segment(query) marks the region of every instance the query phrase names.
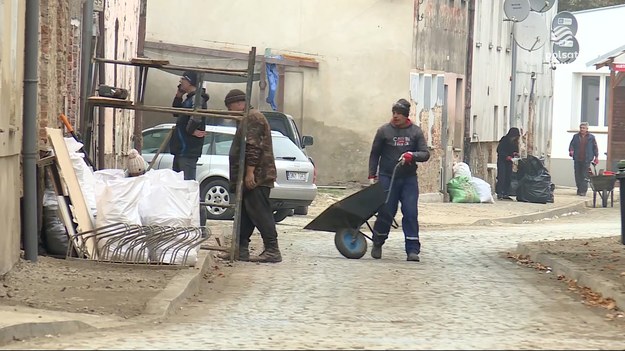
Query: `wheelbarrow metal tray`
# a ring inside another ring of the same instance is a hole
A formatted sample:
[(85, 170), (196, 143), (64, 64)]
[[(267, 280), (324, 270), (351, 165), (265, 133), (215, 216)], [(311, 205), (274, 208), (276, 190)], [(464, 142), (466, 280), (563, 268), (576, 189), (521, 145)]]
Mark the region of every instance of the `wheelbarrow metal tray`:
[(616, 179), (616, 175), (591, 175), (590, 180), (591, 186), (594, 191), (599, 191), (606, 190), (611, 191), (614, 187)]
[(352, 228), (357, 229), (376, 213), (385, 202), (385, 192), (382, 184), (378, 182), (359, 191), (331, 205), (303, 228), (306, 229), (333, 232), (345, 228)]

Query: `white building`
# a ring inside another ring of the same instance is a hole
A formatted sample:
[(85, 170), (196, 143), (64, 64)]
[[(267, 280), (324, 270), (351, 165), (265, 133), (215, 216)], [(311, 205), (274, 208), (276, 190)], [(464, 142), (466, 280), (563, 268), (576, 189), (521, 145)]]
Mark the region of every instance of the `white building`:
[(579, 53), (576, 60), (569, 64), (556, 64), (553, 106), (553, 126), (550, 174), (555, 185), (574, 186), (573, 164), (568, 154), (568, 149), (571, 138), (578, 130), (580, 122), (588, 122), (590, 126), (589, 131), (595, 135), (598, 143), (600, 164), (597, 168), (606, 168), (607, 135), (608, 127), (606, 103), (609, 80), (609, 70), (606, 66), (598, 70), (592, 63), (600, 56), (611, 51), (625, 43), (625, 39), (618, 40), (618, 33), (625, 33), (625, 5), (607, 7), (573, 12), (578, 24), (578, 29), (575, 37), (579, 44)]

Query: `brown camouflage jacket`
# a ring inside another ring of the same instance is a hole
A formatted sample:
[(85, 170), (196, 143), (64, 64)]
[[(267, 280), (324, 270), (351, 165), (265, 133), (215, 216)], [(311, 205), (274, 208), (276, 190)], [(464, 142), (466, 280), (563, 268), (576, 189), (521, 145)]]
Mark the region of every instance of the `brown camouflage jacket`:
[(251, 109), (247, 117), (244, 117), (238, 126), (229, 152), (230, 178), (230, 185), (231, 189), (235, 189), (237, 182), (239, 166), (239, 154), (243, 128), (245, 123), (247, 123), (246, 145), (245, 156), (245, 166), (255, 166), (254, 174), (257, 186), (266, 186), (272, 188), (277, 176), (272, 144), (271, 132), (269, 124), (265, 116), (259, 111), (255, 109)]

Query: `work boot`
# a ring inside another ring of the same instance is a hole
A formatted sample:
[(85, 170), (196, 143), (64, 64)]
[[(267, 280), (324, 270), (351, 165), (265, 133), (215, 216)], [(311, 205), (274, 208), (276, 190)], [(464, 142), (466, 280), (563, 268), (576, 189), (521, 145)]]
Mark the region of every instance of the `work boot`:
[[(237, 258), (235, 255), (235, 260), (240, 261), (250, 261), (249, 247), (240, 246), (239, 249), (239, 254)], [(216, 256), (219, 258), (225, 260), (229, 260), (230, 258), (230, 253), (229, 251), (227, 252), (221, 252)]]
[(381, 259), (382, 253), (382, 247), (383, 246), (374, 244), (371, 251), (371, 257), (375, 259)]
[(420, 260), (420, 259), (419, 255), (415, 252), (409, 252), (407, 255), (407, 261), (414, 261), (419, 262)]
[(281, 253), (276, 242), (275, 244), (266, 245), (264, 251), (260, 255), (248, 258), (252, 262), (275, 263), (281, 262), (282, 260)]

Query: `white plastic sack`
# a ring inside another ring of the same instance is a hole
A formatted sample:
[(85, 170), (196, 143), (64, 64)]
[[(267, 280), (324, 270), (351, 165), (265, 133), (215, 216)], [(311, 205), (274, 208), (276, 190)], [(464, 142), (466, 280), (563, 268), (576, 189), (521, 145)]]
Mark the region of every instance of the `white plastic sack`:
[(495, 202), (493, 197), (491, 188), (490, 184), (482, 179), (475, 177), (471, 177), (471, 182), (473, 186), (478, 194), (481, 203), (493, 203)]
[(125, 178), (125, 171), (120, 169), (102, 169), (104, 170), (99, 170), (94, 172), (94, 176), (96, 180), (96, 182), (99, 181), (105, 181), (111, 179), (116, 179)]
[(470, 168), (467, 163), (461, 162), (455, 162), (452, 168), (452, 173), (453, 177), (455, 177), (462, 176), (470, 178), (472, 177), (471, 173)]
[[(149, 190), (145, 197), (140, 201), (140, 214), (143, 225), (149, 225), (179, 227), (199, 227), (199, 183), (194, 180), (184, 180), (183, 174), (167, 169), (161, 170), (151, 170), (141, 177), (147, 178)], [(177, 245), (173, 248), (168, 248), (168, 244), (149, 251), (150, 260), (173, 264), (182, 264), (184, 253), (190, 247)], [(188, 254), (186, 264), (194, 265), (197, 260), (197, 246), (191, 249)]]
[(91, 215), (93, 221), (96, 216), (97, 210), (96, 198), (95, 191), (96, 181), (93, 173), (93, 169), (87, 165), (84, 159), (84, 154), (78, 152), (84, 145), (73, 138), (64, 138), (72, 165), (75, 172), (87, 206)]
[(142, 225), (147, 225), (170, 226), (176, 227), (199, 226), (199, 183), (194, 180), (184, 180), (180, 174), (168, 169), (149, 171), (143, 177), (148, 178), (148, 190), (145, 195), (141, 200), (139, 207)]
[[(97, 203), (97, 207), (98, 215), (96, 219), (96, 227), (100, 227), (117, 223), (123, 223), (131, 225), (142, 225), (139, 209), (139, 204), (142, 197), (148, 188), (146, 185), (148, 178), (140, 177), (134, 177), (132, 178), (115, 178), (100, 180), (96, 183)], [(118, 250), (119, 237), (110, 245), (106, 245), (107, 241), (105, 237), (98, 241), (99, 249), (103, 251), (109, 251), (101, 253), (111, 260), (121, 260), (131, 254), (134, 262), (147, 261), (147, 254), (146, 250), (134, 252), (128, 252), (130, 245), (124, 245)], [(144, 245), (132, 246), (138, 248)], [(112, 253), (119, 253), (119, 256)]]

